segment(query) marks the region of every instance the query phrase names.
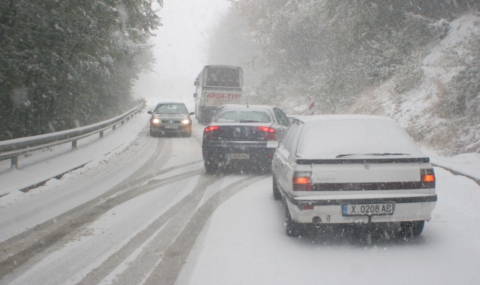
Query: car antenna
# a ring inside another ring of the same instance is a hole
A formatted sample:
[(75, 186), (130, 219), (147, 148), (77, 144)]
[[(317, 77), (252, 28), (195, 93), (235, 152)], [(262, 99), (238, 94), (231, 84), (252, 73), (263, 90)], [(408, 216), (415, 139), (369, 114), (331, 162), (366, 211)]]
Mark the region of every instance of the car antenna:
[(249, 96), (244, 96), (246, 97), (247, 107), (248, 108), (249, 108), (248, 97)]

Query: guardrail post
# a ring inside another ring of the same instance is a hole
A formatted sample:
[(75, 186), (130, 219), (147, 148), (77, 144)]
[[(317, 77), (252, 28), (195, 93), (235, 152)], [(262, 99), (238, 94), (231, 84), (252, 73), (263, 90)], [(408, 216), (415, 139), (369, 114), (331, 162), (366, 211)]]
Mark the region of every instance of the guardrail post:
[(14, 156), (16, 157), (12, 157), (11, 160), (11, 169), (16, 168), (14, 169), (18, 169), (18, 156)]
[(124, 120), (122, 120), (121, 122), (122, 126), (124, 124)]
[(72, 143), (72, 149), (77, 149), (77, 140), (73, 140)]
[(112, 130), (116, 130), (116, 125), (117, 124), (113, 125)]
[(104, 130), (100, 131), (99, 136), (101, 138), (105, 137), (104, 136), (104, 131), (102, 131)]

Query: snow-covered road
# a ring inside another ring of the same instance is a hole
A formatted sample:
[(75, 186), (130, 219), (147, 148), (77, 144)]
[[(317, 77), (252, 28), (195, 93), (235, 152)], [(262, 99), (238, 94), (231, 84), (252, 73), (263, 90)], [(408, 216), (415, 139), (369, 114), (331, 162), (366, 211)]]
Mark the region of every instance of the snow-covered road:
[(480, 186), (466, 178), (454, 175), (440, 168), (436, 168), (439, 200), (433, 216), (433, 220), (426, 224), (425, 230), (420, 237), (410, 240), (395, 239), (391, 240), (379, 239), (369, 243), (356, 240), (348, 236), (338, 237), (338, 232), (323, 234), (316, 233), (302, 238), (293, 238), (286, 236), (284, 225), (284, 207), (273, 199), (271, 193), (271, 178), (266, 178), (242, 191), (221, 206), (213, 215), (199, 238), (181, 273), (176, 284), (390, 284), (479, 284), (480, 276), (480, 209), (478, 205), (480, 198)]
[[(433, 218), (419, 238), (409, 240), (393, 239), (379, 239), (368, 242), (361, 242), (347, 235), (340, 237), (334, 232), (323, 234), (316, 232), (301, 238), (290, 238), (285, 235), (283, 206), (273, 199), (271, 193), (271, 175), (230, 173), (223, 175), (205, 175), (200, 149), (202, 126), (195, 124), (192, 138), (153, 138), (148, 135), (147, 114), (142, 114), (123, 126), (123, 134), (109, 134), (100, 142), (89, 142), (78, 152), (61, 150), (61, 155), (39, 153), (24, 161), (24, 168), (18, 171), (0, 170), (0, 182), (9, 185), (9, 194), (0, 198), (0, 284), (298, 284), (477, 284), (480, 279), (480, 214), (480, 186), (470, 179), (436, 168), (438, 201)], [(49, 175), (48, 165), (41, 156), (49, 155), (49, 163), (64, 161), (71, 166), (87, 159), (88, 165), (27, 193), (21, 193), (12, 189)]]

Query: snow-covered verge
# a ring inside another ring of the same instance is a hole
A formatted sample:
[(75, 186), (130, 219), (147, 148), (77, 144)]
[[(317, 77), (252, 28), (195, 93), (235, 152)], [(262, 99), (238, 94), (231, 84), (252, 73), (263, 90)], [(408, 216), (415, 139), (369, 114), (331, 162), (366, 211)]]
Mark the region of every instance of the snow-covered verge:
[[(9, 197), (4, 197), (0, 198), (1, 203), (16, 196), (22, 196), (22, 192), (16, 190), (22, 189), (44, 181), (78, 167), (85, 165), (83, 169), (94, 168), (96, 165), (108, 163), (109, 157), (118, 156), (129, 148), (130, 144), (137, 138), (148, 122), (149, 115), (145, 112), (135, 116), (124, 124), (118, 126), (115, 131), (110, 130), (105, 131), (104, 138), (100, 139), (98, 134), (88, 137), (78, 141), (78, 150), (72, 150), (70, 144), (68, 143), (33, 152), (19, 158), (19, 169), (10, 169), (10, 160), (6, 160), (0, 161), (0, 196), (10, 193)], [(49, 184), (54, 184), (56, 179), (46, 183)]]
[[(477, 56), (471, 51), (479, 48), (475, 46), (476, 40), (480, 39), (480, 15), (473, 13), (469, 13), (449, 23), (450, 28), (448, 33), (442, 40), (438, 39), (428, 47), (427, 54), (420, 58), (420, 65), (423, 75), (417, 86), (407, 92), (400, 94), (395, 91), (396, 77), (375, 88), (366, 91), (359, 95), (354, 105), (343, 111), (347, 113), (358, 113), (382, 115), (394, 118), (420, 143), (429, 148), (437, 149), (440, 154), (447, 155), (469, 152), (480, 152), (480, 124), (478, 111), (465, 115), (455, 114), (455, 108), (469, 108), (456, 105), (453, 98), (455, 91), (454, 78)], [(477, 97), (473, 101), (458, 104), (476, 104)]]
[(438, 166), (450, 171), (455, 174), (462, 175), (474, 180), (480, 185), (480, 154), (476, 153), (469, 153), (461, 154), (451, 157), (442, 157), (435, 154), (435, 152), (423, 151), (428, 154), (431, 160), (434, 165)]

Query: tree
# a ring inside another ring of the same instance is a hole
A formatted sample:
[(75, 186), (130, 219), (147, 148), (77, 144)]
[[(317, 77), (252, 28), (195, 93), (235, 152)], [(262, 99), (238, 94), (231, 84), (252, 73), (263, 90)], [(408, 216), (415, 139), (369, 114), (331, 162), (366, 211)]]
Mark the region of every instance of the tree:
[(149, 56), (151, 46), (147, 43), (153, 31), (160, 25), (160, 21), (152, 9), (152, 0), (91, 0), (73, 1), (69, 0), (49, 1), (10, 0), (0, 2), (0, 140), (33, 135), (66, 129), (88, 124), (116, 115), (131, 105), (130, 89), (133, 81), (140, 72), (149, 68), (150, 59), (145, 61), (145, 55)]
[[(267, 62), (273, 69), (272, 76), (265, 77), (266, 82), (260, 85), (259, 93), (271, 92), (271, 85), (282, 85), (288, 88), (281, 88), (279, 93), (262, 95), (263, 99), (271, 97), (273, 102), (291, 94), (301, 94), (306, 97), (314, 96), (321, 107), (319, 111), (327, 113), (336, 112), (343, 106), (350, 104), (352, 97), (365, 87), (382, 83), (406, 67), (414, 67), (410, 61), (413, 53), (439, 35), (439, 31), (433, 25), (437, 20), (465, 11), (475, 1), (469, 0), (436, 3), (439, 1), (365, 0), (239, 0), (232, 2), (249, 22), (251, 39), (261, 47)], [(407, 87), (399, 86), (398, 90), (404, 91)], [(398, 82), (411, 82), (411, 80), (398, 80)]]
[(208, 59), (209, 64), (216, 64), (240, 66), (243, 68), (244, 80), (244, 90), (247, 95), (252, 90), (266, 70), (265, 66), (266, 64), (261, 55), (260, 47), (250, 40), (248, 33), (249, 29), (247, 21), (242, 17), (237, 9), (230, 9), (224, 18), (220, 22), (212, 34), (210, 41)]

